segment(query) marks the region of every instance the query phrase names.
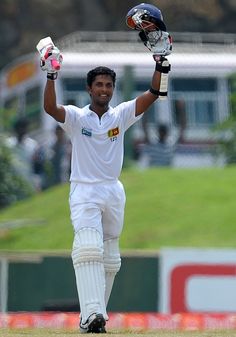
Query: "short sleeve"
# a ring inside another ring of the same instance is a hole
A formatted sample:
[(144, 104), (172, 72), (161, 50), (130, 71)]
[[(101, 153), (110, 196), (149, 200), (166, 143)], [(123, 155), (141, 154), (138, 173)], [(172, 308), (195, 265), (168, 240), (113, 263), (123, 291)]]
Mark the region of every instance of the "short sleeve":
[(65, 122), (63, 123), (59, 123), (59, 124), (66, 133), (70, 136), (72, 135), (74, 127), (78, 123), (80, 115), (80, 109), (75, 106), (71, 105), (66, 105), (68, 106), (64, 106), (65, 110)]
[(143, 114), (139, 115), (140, 116), (135, 116), (136, 108), (136, 99), (133, 100), (121, 103), (118, 107), (120, 111), (122, 120), (123, 120), (123, 124), (126, 131), (131, 125), (132, 125), (136, 122), (141, 118)]

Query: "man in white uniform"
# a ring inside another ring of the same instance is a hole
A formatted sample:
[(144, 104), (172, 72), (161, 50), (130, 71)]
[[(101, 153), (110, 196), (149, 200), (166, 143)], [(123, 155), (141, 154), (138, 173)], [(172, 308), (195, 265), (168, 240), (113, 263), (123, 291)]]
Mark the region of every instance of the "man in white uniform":
[[(158, 59), (151, 83), (151, 88), (135, 99), (121, 104), (113, 108), (108, 104), (111, 100), (115, 86), (116, 76), (115, 72), (109, 68), (100, 66), (90, 71), (87, 75), (87, 89), (91, 99), (91, 103), (83, 108), (79, 108), (71, 105), (67, 106), (57, 105), (54, 83), (57, 77), (57, 73), (52, 65), (52, 57), (60, 62), (62, 58), (59, 51), (56, 47), (52, 47), (52, 51), (47, 54), (47, 58), (41, 59), (42, 69), (47, 71), (47, 81), (44, 96), (44, 110), (58, 122), (70, 138), (72, 145), (70, 201), (71, 220), (74, 228), (74, 240), (72, 252), (72, 256), (81, 311), (80, 331), (87, 333), (106, 333), (105, 326), (108, 317), (106, 309), (116, 273), (119, 271), (121, 263), (119, 248), (119, 239), (123, 225), (125, 201), (125, 193), (122, 184), (119, 179), (122, 167), (124, 151), (124, 135), (126, 130), (139, 119), (142, 115), (159, 96), (161, 73), (165, 71), (162, 65), (163, 59)], [(159, 39), (160, 49), (163, 50), (163, 40)], [(155, 10), (159, 19), (160, 12)], [(170, 47), (168, 38), (166, 47)]]
[[(50, 72), (45, 89), (44, 104), (45, 111), (59, 122), (71, 139), (72, 147), (70, 202), (71, 218), (75, 234), (72, 255), (76, 278), (81, 311), (81, 329), (97, 332), (105, 332), (105, 323), (108, 318), (106, 309), (115, 276), (119, 270), (121, 263), (119, 249), (119, 237), (121, 233), (123, 224), (125, 201), (125, 195), (122, 183), (118, 179), (121, 171), (123, 159), (124, 137), (125, 131), (140, 118), (142, 113), (159, 97), (148, 91), (131, 101), (123, 103), (113, 108), (109, 105), (114, 90), (116, 74), (107, 67), (97, 67), (88, 73), (87, 78), (88, 92), (91, 98), (91, 104), (81, 108), (69, 105), (65, 106), (57, 105), (54, 83)], [(160, 72), (155, 71), (153, 76), (152, 87), (158, 91), (160, 79)]]
[[(109, 106), (115, 85), (115, 72), (105, 67), (98, 67), (89, 72), (87, 77), (88, 91), (91, 98), (91, 104), (86, 106), (82, 109), (74, 106), (65, 106), (57, 105), (54, 84), (54, 80), (48, 79), (45, 90), (44, 103), (45, 111), (58, 121), (69, 136), (72, 144), (72, 150), (70, 202), (71, 216), (75, 234), (72, 255), (76, 278), (81, 310), (81, 328), (87, 332), (88, 328), (94, 332), (105, 332), (105, 323), (108, 318), (106, 308), (111, 291), (115, 275), (120, 269), (119, 237), (121, 233), (123, 224), (125, 201), (125, 194), (122, 184), (118, 179), (121, 171), (123, 159), (124, 137), (125, 132), (158, 97), (149, 91), (131, 101), (123, 103), (113, 108)], [(153, 77), (152, 86), (156, 91), (159, 87), (160, 73), (155, 71)]]

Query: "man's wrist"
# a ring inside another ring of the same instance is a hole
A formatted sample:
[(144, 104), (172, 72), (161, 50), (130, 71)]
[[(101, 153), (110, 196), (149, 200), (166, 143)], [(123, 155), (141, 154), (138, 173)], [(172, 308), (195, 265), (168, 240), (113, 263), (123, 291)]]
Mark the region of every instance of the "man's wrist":
[(155, 88), (150, 87), (149, 91), (154, 95), (159, 96), (159, 92), (160, 94), (159, 90), (153, 89)]
[(169, 64), (168, 66), (164, 66), (163, 67), (162, 62), (156, 62), (155, 71), (157, 71), (161, 73), (169, 73), (170, 69), (171, 69), (171, 65)]
[(53, 72), (53, 73), (48, 72), (47, 75), (47, 79), (54, 81), (57, 79), (58, 75), (58, 73), (57, 72)]

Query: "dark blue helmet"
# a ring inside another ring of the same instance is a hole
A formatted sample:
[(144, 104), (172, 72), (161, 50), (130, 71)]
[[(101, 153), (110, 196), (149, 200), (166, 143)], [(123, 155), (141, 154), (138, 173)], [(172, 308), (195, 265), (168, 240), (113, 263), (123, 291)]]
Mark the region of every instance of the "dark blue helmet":
[(126, 23), (129, 27), (133, 29), (142, 30), (143, 28), (142, 22), (147, 22), (151, 24), (153, 24), (159, 29), (162, 31), (166, 31), (166, 26), (163, 21), (163, 17), (161, 12), (158, 8), (153, 5), (144, 3), (142, 3), (138, 5), (129, 10), (129, 11), (126, 16)]

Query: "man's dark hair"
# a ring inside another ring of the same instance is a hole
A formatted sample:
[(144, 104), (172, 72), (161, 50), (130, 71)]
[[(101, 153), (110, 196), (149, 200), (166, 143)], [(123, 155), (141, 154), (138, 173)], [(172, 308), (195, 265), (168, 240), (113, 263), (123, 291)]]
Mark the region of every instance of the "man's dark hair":
[(115, 86), (116, 78), (116, 73), (111, 69), (107, 67), (101, 66), (99, 66), (89, 71), (87, 75), (87, 84), (90, 88), (96, 77), (96, 76), (101, 75), (107, 75), (111, 76), (113, 83), (114, 87)]

